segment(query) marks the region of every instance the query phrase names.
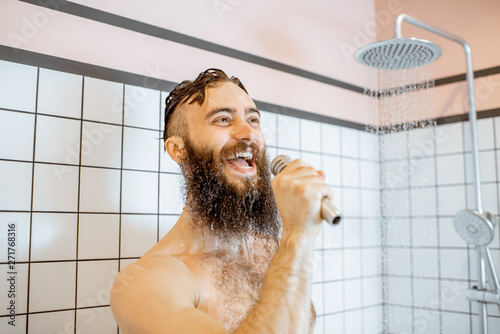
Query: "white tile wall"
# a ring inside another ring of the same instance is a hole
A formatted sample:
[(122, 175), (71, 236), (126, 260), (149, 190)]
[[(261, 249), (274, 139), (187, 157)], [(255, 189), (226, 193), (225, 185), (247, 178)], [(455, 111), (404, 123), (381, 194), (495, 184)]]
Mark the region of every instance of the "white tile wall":
[(384, 324), (384, 331), (391, 333), (411, 333), (412, 316), (411, 311), (407, 308), (387, 307), (385, 313), (386, 317), (391, 321)]
[(92, 120), (107, 123), (122, 124), (123, 106), (123, 84), (92, 78), (85, 77), (84, 83), (83, 119), (87, 120)]
[(384, 161), (389, 160), (400, 159), (404, 159), (408, 157), (407, 146), (407, 133), (403, 132), (398, 132), (390, 134), (384, 135), (381, 139), (382, 142), (381, 147), (382, 157)]
[(77, 325), (76, 329), (78, 333), (85, 334), (101, 333), (104, 334), (116, 334), (116, 324), (112, 315), (110, 307), (99, 307), (97, 308), (91, 308), (81, 309), (77, 310), (76, 321)]
[(278, 115), (268, 112), (264, 111), (260, 111), (261, 115), (260, 122), (260, 126), (266, 142), (267, 146), (276, 146), (277, 142), (277, 137), (276, 132)]
[(31, 257), (32, 261), (76, 260), (77, 222), (77, 214), (55, 213), (34, 213), (32, 219)]
[(323, 169), (326, 174), (326, 180), (327, 184), (336, 186), (340, 186), (342, 181), (342, 175), (341, 158), (339, 157), (324, 155), (323, 158)]
[(179, 175), (171, 174), (161, 174), (160, 177), (160, 213), (171, 214), (181, 214), (183, 206), (182, 195), (181, 191), (182, 179)]
[(463, 155), (450, 155), (448, 156), (442, 156), (437, 159), (437, 177), (438, 185), (459, 184), (464, 183), (464, 162)]
[(33, 207), (34, 211), (65, 211), (76, 212), (78, 205), (78, 186), (79, 168), (70, 166), (43, 164), (35, 163), (34, 174)]
[(56, 71), (44, 69), (40, 69), (38, 95), (38, 113), (56, 115), (74, 118), (81, 118), (82, 108), (82, 77), (77, 75)]
[(457, 212), (465, 207), (465, 190), (463, 186), (449, 186), (447, 187), (442, 187), (438, 188), (438, 213), (441, 215), (449, 215), (453, 216)]
[(350, 187), (360, 187), (360, 173), (359, 160), (350, 159), (345, 157), (342, 161), (342, 172), (343, 170), (342, 177), (343, 185)]
[(360, 149), (359, 140), (359, 131), (347, 128), (341, 128), (341, 150), (343, 156), (350, 157), (359, 158), (359, 147)]
[(359, 333), (363, 331), (362, 315), (361, 311), (355, 310), (357, 311), (346, 312), (345, 315), (345, 324), (344, 324), (346, 333)]
[(122, 226), (121, 235), (121, 257), (140, 257), (157, 242), (157, 217), (154, 215), (122, 215), (121, 228)]
[(135, 86), (125, 85), (125, 95), (124, 124), (131, 126), (159, 130), (160, 122), (159, 120), (161, 116), (158, 112), (160, 108), (160, 92), (153, 90)]
[[(49, 262), (45, 263), (32, 263), (30, 273), (29, 292), (30, 296), (29, 305), (29, 311), (34, 312), (52, 310), (57, 310), (73, 308), (75, 305), (76, 273), (76, 262)], [(54, 291), (58, 292), (56, 295)]]
[(419, 189), (413, 189), (411, 193), (411, 212), (412, 216), (416, 217), (425, 216), (434, 216), (436, 213), (436, 192), (434, 188), (421, 188)]
[(325, 319), (324, 328), (325, 326), (325, 333), (328, 329), (328, 333), (339, 334), (344, 332), (345, 319), (344, 314), (340, 313), (336, 314), (334, 314), (326, 316)]
[[(34, 114), (28, 113), (11, 112), (4, 110), (0, 110), (0, 142), (4, 143), (0, 147), (0, 154), (4, 159), (23, 160), (32, 160), (33, 156), (33, 148), (34, 126), (35, 117)], [(14, 145), (7, 143), (17, 143)]]
[(301, 120), (301, 149), (305, 151), (317, 152), (321, 152), (322, 147), (321, 146), (321, 123), (312, 121), (305, 120)]
[(463, 146), (463, 142), (462, 123), (451, 123), (453, 124), (448, 124), (437, 127), (436, 134), (436, 149), (438, 155), (449, 153), (458, 153), (464, 151)]
[(0, 210), (30, 210), (31, 204), (32, 172), (33, 164), (31, 163), (14, 162), (6, 161), (0, 161), (0, 181), (3, 187), (0, 187)]
[[(82, 165), (120, 168), (121, 164), (122, 128), (118, 126), (107, 124), (83, 121), (82, 131), (81, 154)], [(76, 162), (77, 155), (71, 160)], [(74, 157), (74, 149), (72, 153)]]
[(0, 60), (0, 72), (2, 75), (0, 79), (0, 108), (12, 109), (22, 111), (35, 112), (38, 71), (36, 67), (13, 63)]
[(359, 134), (360, 144), (360, 156), (366, 159), (379, 162), (380, 158), (380, 145), (379, 136), (375, 134), (367, 132), (362, 132)]
[(412, 241), (414, 246), (419, 247), (432, 247), (437, 245), (438, 237), (437, 226), (438, 228), (437, 220), (433, 218), (432, 219), (424, 218), (412, 218)]
[[(156, 213), (158, 204), (158, 174), (150, 172), (124, 171), (122, 173), (122, 211), (129, 213)], [(137, 194), (141, 194), (141, 196), (137, 196)]]
[(436, 162), (434, 158), (423, 158), (417, 159), (411, 159), (410, 167), (411, 183), (412, 187), (416, 187), (431, 186), (435, 185), (436, 181), (436, 176), (435, 162)]
[(329, 296), (325, 300), (325, 314), (336, 312), (341, 312), (344, 308), (344, 294), (345, 290), (343, 280), (338, 282), (332, 282), (324, 284), (325, 292), (325, 296)]
[(120, 208), (120, 170), (99, 168), (81, 167), (80, 184), (80, 211), (85, 212), (113, 212), (118, 213)]
[(297, 134), (300, 134), (300, 120), (296, 118), (289, 116), (282, 115), (278, 115), (277, 128), (276, 130), (277, 134), (277, 145), (282, 148), (298, 150), (300, 147), (300, 136)]
[(124, 136), (123, 166), (126, 169), (152, 170), (153, 171), (158, 169), (158, 159), (157, 142), (161, 136), (158, 131), (154, 131), (132, 128), (125, 128), (124, 132)]
[[(120, 218), (118, 214), (79, 214), (78, 253), (78, 259), (117, 258), (119, 255), (119, 232)], [(99, 233), (94, 232), (99, 230)]]
[[(35, 156), (36, 161), (50, 162), (68, 164), (79, 164), (80, 140), (80, 129), (81, 123), (80, 121), (48, 116), (38, 115), (37, 120), (36, 142), (35, 145), (36, 149)], [(54, 136), (54, 132), (59, 135)]]
[[(77, 300), (77, 307), (84, 307), (105, 305), (109, 305), (109, 299), (110, 287), (112, 286), (114, 278), (118, 272), (118, 260), (104, 260), (102, 261), (83, 261), (78, 263), (78, 277)], [(100, 273), (100, 275), (96, 275), (95, 273)]]
[(334, 125), (328, 124), (321, 124), (322, 145), (323, 153), (334, 155), (340, 155), (340, 148), (341, 144), (340, 137), (340, 127)]
[[(434, 333), (469, 333), (475, 331), (475, 324), (470, 325), (470, 312), (475, 312), (462, 293), (466, 288), (474, 284), (476, 277), (476, 254), (473, 248), (468, 249), (466, 243), (458, 236), (453, 225), (453, 216), (458, 211), (474, 204), (473, 200), (472, 175), (468, 140), (469, 123), (453, 123), (432, 128), (413, 130), (408, 133), (410, 161), (405, 158), (402, 146), (406, 145), (400, 134), (385, 135), (382, 139), (382, 155), (391, 160), (381, 162), (381, 168), (393, 172), (399, 168), (407, 175), (403, 162), (408, 161), (411, 185), (403, 184), (399, 190), (382, 190), (382, 197), (387, 216), (382, 225), (382, 237), (386, 244), (396, 248), (389, 248), (381, 254), (387, 262), (384, 270), (388, 276), (386, 297), (389, 305), (385, 307), (389, 332)], [(495, 143), (500, 127), (499, 119), (483, 119), (478, 122), (480, 149), (483, 206), (498, 216), (498, 174), (496, 164), (498, 158)], [(406, 212), (406, 201), (402, 198), (411, 197), (411, 214), (409, 219), (398, 217)], [(495, 253), (500, 245), (497, 233), (492, 246)], [(495, 311), (490, 311), (490, 318), (493, 322), (497, 320)], [(409, 275), (407, 265), (411, 265)], [(410, 309), (411, 304), (418, 309)], [(460, 325), (455, 326), (452, 321)]]
[(29, 315), (28, 333), (64, 333), (70, 326), (74, 326), (75, 319), (74, 315), (74, 311), (63, 311), (59, 312), (53, 312), (47, 313), (33, 314)]

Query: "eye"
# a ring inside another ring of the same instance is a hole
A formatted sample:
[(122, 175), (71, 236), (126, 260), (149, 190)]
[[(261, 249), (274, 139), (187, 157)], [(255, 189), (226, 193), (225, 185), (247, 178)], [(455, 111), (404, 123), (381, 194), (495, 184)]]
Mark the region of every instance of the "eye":
[(251, 123), (258, 124), (260, 123), (260, 119), (257, 117), (252, 117), (248, 119), (248, 122)]
[(222, 124), (229, 123), (231, 121), (230, 117), (226, 116), (222, 116), (217, 118), (213, 121), (213, 123)]

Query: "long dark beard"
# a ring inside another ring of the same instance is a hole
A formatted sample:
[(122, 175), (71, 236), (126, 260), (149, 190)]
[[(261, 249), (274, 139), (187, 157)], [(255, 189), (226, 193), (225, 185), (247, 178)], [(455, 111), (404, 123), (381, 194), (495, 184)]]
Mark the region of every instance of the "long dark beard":
[(188, 212), (193, 216), (198, 223), (206, 226), (212, 235), (227, 240), (245, 240), (251, 235), (269, 239), (273, 244), (278, 241), (280, 230), (280, 222), (277, 208), (271, 186), (269, 162), (264, 150), (260, 150), (256, 145), (251, 144), (257, 170), (257, 176), (251, 179), (243, 178), (243, 186), (239, 187), (228, 180), (224, 172), (223, 159), (232, 153), (246, 149), (249, 145), (242, 141), (230, 147), (224, 147), (216, 160), (212, 151), (208, 149), (196, 149), (189, 140), (185, 140), (185, 156), (180, 164), (185, 180), (183, 191)]

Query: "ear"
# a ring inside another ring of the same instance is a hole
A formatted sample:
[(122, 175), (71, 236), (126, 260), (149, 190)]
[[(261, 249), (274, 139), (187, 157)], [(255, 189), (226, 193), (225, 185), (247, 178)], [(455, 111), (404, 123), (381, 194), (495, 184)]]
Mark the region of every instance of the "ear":
[(175, 162), (179, 163), (181, 159), (185, 156), (185, 152), (184, 149), (185, 145), (184, 140), (179, 136), (175, 135), (170, 137), (165, 141), (165, 148), (169, 155)]

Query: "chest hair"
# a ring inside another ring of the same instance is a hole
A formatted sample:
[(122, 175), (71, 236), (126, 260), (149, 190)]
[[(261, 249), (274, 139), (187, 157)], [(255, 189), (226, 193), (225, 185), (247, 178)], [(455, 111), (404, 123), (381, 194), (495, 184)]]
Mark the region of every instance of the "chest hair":
[(268, 257), (255, 257), (251, 260), (231, 259), (223, 256), (206, 260), (205, 264), (209, 264), (212, 279), (210, 290), (213, 292), (207, 295), (207, 312), (230, 332), (233, 332), (253, 308), (260, 297), (264, 280), (270, 261)]

